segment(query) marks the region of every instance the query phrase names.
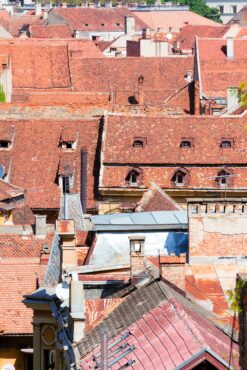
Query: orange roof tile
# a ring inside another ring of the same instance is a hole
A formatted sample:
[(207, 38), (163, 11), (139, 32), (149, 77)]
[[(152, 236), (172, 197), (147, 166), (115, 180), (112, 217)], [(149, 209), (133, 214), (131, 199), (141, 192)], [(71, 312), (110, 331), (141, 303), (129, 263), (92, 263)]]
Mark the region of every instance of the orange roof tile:
[(181, 28), (187, 24), (194, 25), (205, 25), (217, 27), (221, 27), (221, 24), (213, 21), (200, 15), (188, 10), (182, 10), (176, 11), (148, 11), (132, 12), (145, 23), (147, 24), (150, 29), (157, 30), (158, 28), (166, 31), (179, 32)]
[[(58, 14), (61, 18), (61, 23), (67, 22), (74, 30), (85, 31), (89, 32), (90, 31), (116, 31), (123, 32), (125, 25), (125, 16), (134, 16), (134, 13), (125, 7), (119, 8), (98, 8), (57, 8), (52, 11), (50, 15), (51, 17), (55, 12), (56, 18), (56, 23), (58, 20)], [(136, 29), (139, 30), (146, 27), (145, 23), (136, 16)], [(48, 22), (52, 23), (52, 19), (50, 22), (48, 16)]]
[(227, 40), (221, 39), (199, 38), (198, 41), (199, 59), (201, 79), (201, 85), (202, 93), (208, 97), (213, 98), (226, 98), (227, 94), (227, 87), (238, 87), (241, 82), (246, 81), (247, 75), (246, 55), (247, 51), (247, 40), (241, 39), (233, 39), (234, 49), (234, 56), (232, 59), (228, 59), (226, 53), (226, 46)]
[(32, 25), (29, 27), (30, 37), (33, 38), (43, 38), (47, 39), (52, 38), (68, 38), (72, 37), (73, 33), (69, 26), (67, 25), (38, 25), (34, 24), (36, 25)]

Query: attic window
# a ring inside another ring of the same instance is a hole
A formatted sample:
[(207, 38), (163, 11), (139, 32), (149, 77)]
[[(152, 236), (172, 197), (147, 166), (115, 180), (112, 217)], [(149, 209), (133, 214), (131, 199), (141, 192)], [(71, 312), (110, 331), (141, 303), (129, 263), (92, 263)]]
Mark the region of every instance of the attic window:
[(101, 22), (101, 26), (104, 26), (106, 24), (102, 23)]
[(85, 26), (88, 27), (90, 25), (87, 23), (85, 23)]
[(135, 139), (134, 137), (133, 147), (140, 148), (144, 148), (146, 145), (147, 140), (146, 138), (136, 137)]
[(233, 140), (231, 139), (222, 139), (220, 145), (220, 147), (225, 149), (226, 148), (232, 148), (233, 146)]
[(120, 26), (120, 23), (118, 22), (116, 22), (116, 26)]
[(62, 189), (64, 194), (66, 193), (70, 193), (70, 181), (69, 176), (62, 176)]
[(182, 138), (180, 145), (181, 148), (190, 148), (194, 145), (192, 145), (193, 143), (193, 139), (189, 138)]
[(183, 168), (176, 170), (172, 178), (172, 183), (177, 186), (180, 187), (184, 186), (189, 185), (189, 174), (187, 170)]
[(142, 170), (138, 168), (133, 168), (133, 169), (129, 171), (125, 179), (125, 181), (126, 185), (133, 186), (137, 186), (141, 185), (142, 181)]
[(61, 145), (62, 147), (62, 149), (66, 149), (75, 150), (76, 148), (76, 141), (63, 141)]
[(233, 175), (228, 169), (224, 169), (224, 170), (219, 171), (215, 179), (219, 186), (222, 187), (233, 186)]
[(0, 148), (5, 148), (3, 149), (8, 148), (11, 146), (11, 141), (5, 140), (0, 140)]

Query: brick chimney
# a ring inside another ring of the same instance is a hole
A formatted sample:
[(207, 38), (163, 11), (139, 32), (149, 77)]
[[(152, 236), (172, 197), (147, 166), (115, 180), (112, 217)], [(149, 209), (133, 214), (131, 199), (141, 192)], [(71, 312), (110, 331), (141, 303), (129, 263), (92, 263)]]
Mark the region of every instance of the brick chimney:
[(185, 271), (186, 257), (186, 253), (182, 253), (178, 256), (174, 255), (176, 254), (171, 254), (167, 256), (160, 256), (160, 274), (163, 278), (184, 291), (185, 291)]
[(142, 235), (135, 235), (133, 236), (129, 236), (130, 246), (130, 257), (131, 275), (131, 279), (142, 275), (142, 273), (146, 270), (144, 258), (144, 244), (146, 237)]

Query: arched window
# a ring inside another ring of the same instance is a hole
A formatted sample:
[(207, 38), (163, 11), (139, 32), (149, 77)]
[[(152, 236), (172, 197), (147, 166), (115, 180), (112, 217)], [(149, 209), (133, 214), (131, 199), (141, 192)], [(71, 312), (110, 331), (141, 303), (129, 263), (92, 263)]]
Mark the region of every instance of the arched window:
[(233, 140), (231, 139), (222, 139), (220, 145), (220, 147), (224, 149), (225, 148), (232, 148), (233, 146)]
[(126, 185), (133, 186), (137, 186), (141, 185), (142, 181), (142, 170), (139, 168), (133, 168), (128, 172), (126, 177), (125, 180)]
[(229, 187), (233, 186), (233, 175), (231, 171), (227, 169), (223, 169), (219, 171), (215, 179), (218, 185), (218, 186), (223, 187)]
[(189, 184), (189, 174), (187, 170), (183, 168), (179, 168), (181, 169), (176, 170), (172, 178), (172, 182), (174, 186), (175, 185), (179, 187), (186, 186), (190, 185)]

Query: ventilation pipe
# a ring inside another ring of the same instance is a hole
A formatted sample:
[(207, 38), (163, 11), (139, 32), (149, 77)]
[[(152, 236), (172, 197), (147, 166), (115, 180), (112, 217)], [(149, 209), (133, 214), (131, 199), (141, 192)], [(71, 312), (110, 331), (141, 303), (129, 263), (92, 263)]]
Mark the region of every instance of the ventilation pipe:
[(83, 213), (86, 213), (87, 205), (87, 151), (84, 149), (82, 149), (81, 154), (81, 194), (81, 203), (83, 211)]

